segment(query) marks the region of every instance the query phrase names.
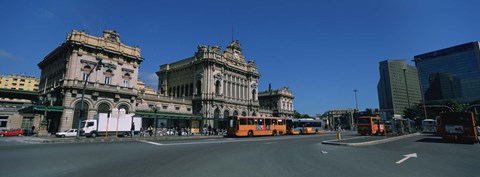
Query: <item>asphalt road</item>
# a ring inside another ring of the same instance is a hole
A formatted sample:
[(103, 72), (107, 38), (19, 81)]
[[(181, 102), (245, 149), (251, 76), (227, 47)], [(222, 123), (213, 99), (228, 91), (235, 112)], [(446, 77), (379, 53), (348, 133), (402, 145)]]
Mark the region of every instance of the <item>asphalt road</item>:
[[(480, 157), (480, 145), (450, 144), (440, 143), (438, 137), (426, 135), (420, 135), (381, 144), (355, 147), (320, 144), (323, 141), (337, 138), (335, 132), (330, 134), (291, 136), (213, 139), (151, 142), (152, 141), (134, 142), (50, 144), (33, 144), (0, 146), (0, 176), (4, 177), (17, 176), (46, 176), (50, 177), (59, 176), (108, 176), (123, 177), (146, 176), (223, 176), (233, 177), (240, 176), (265, 177), (276, 176), (370, 176), (433, 176), (437, 177), (446, 176), (480, 176), (477, 169)], [(412, 157), (398, 163), (407, 154), (416, 153), (418, 157)], [(352, 137), (357, 135), (344, 135), (342, 137)]]

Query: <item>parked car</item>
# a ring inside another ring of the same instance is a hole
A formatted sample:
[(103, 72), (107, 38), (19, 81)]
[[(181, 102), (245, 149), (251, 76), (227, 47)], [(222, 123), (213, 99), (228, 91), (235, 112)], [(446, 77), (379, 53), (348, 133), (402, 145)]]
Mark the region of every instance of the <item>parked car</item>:
[(6, 136), (22, 136), (24, 133), (24, 129), (16, 128), (18, 129), (12, 129), (0, 131), (0, 135), (1, 137)]
[(75, 137), (77, 134), (77, 129), (68, 129), (63, 132), (58, 132), (54, 135), (57, 137), (63, 137), (61, 138), (68, 137)]

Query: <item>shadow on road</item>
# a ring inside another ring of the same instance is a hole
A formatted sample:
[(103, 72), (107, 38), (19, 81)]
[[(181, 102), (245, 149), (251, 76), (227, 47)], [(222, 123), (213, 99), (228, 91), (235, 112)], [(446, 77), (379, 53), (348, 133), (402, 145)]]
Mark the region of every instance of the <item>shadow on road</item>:
[(429, 138), (425, 138), (418, 140), (417, 141), (417, 142), (421, 142), (434, 143), (442, 143), (442, 139), (437, 137), (427, 137)]

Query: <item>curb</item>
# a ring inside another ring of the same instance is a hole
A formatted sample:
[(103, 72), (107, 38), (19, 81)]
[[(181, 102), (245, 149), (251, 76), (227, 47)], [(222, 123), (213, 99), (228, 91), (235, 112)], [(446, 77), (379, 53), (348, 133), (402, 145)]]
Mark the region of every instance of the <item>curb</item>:
[(142, 140), (155, 141), (177, 140), (186, 140), (207, 139), (221, 139), (224, 137), (222, 136), (187, 136), (183, 137), (171, 136), (165, 136), (161, 137), (151, 137), (146, 138), (142, 137), (134, 138), (111, 138), (105, 139), (107, 138), (98, 137), (94, 139), (92, 138), (70, 139), (55, 139), (25, 140), (25, 142), (38, 143), (50, 144), (51, 143), (90, 143), (117, 142), (130, 142)]
[[(340, 142), (337, 140), (332, 140), (322, 141), (322, 144), (336, 145), (345, 146), (361, 146), (379, 144), (389, 142), (406, 138), (416, 136), (421, 134), (419, 133), (415, 133), (406, 135), (400, 136), (398, 136), (390, 138), (377, 140), (369, 141), (365, 142), (353, 143), (346, 143)], [(356, 139), (360, 137), (356, 137), (354, 138), (348, 138), (351, 139)], [(344, 139), (347, 140), (349, 139)]]

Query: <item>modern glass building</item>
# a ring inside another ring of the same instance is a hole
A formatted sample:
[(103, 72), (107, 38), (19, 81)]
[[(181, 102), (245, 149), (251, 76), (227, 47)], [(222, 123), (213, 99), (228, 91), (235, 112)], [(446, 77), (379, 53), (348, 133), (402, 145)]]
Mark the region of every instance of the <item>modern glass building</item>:
[(441, 102), (449, 100), (453, 100), (459, 103), (470, 103), (477, 100), (480, 100), (480, 57), (479, 42), (477, 41), (435, 51), (415, 56), (414, 60), (419, 73), (419, 77), (421, 84), (422, 91), (425, 97), (426, 103)]
[(380, 69), (380, 79), (377, 87), (378, 93), (380, 111), (386, 113), (387, 118), (391, 118), (395, 115), (403, 115), (405, 109), (415, 106), (420, 103), (422, 100), (419, 83), (417, 71), (416, 67), (409, 65), (407, 65), (405, 60), (386, 60), (380, 62), (379, 71)]

